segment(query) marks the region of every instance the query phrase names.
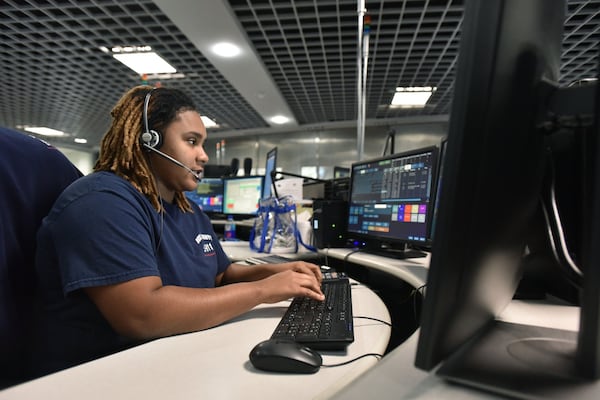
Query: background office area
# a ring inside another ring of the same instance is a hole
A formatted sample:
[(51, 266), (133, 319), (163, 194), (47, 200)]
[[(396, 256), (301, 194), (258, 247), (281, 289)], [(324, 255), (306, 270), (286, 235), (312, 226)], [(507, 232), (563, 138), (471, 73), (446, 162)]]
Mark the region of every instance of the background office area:
[[(312, 378), (258, 374), (248, 363), (244, 340), (225, 352), (219, 344), (216, 330), (162, 340), (4, 392), (25, 397), (67, 387), (73, 397), (92, 394), (72, 382), (125, 367), (125, 381), (109, 376), (103, 397), (144, 389), (144, 380), (158, 371), (147, 366), (160, 355), (174, 371), (232, 367), (240, 382), (230, 390), (256, 390), (259, 377), (276, 397), (279, 388), (319, 382), (310, 398), (359, 398), (376, 393), (380, 399), (391, 396), (477, 398), (485, 393), (447, 384), (429, 371), (485, 323), (479, 307), (498, 310), (501, 336), (507, 326), (533, 325), (544, 336), (546, 327), (568, 331), (558, 339), (570, 343), (579, 326), (578, 296), (570, 291), (551, 301), (527, 286), (507, 308), (499, 311), (497, 299), (506, 297), (515, 276), (511, 258), (523, 235), (515, 233), (516, 243), (506, 237), (511, 227), (521, 227), (531, 208), (538, 187), (543, 190), (537, 162), (542, 160), (533, 127), (538, 121), (517, 100), (564, 115), (593, 115), (593, 99), (599, 97), (589, 79), (597, 78), (600, 1), (567, 1), (564, 16), (561, 1), (493, 1), (479, 9), (472, 3), (470, 18), (465, 16), (465, 1), (367, 1), (363, 10), (355, 1), (284, 2), (138, 0), (118, 2), (55, 3), (4, 3), (0, 8), (5, 29), (1, 54), (3, 99), (0, 105), (0, 125), (30, 132), (42, 127), (58, 130), (62, 135), (45, 138), (63, 150), (83, 172), (90, 172), (100, 138), (108, 126), (110, 107), (126, 89), (142, 82), (181, 88), (194, 98), (208, 125), (207, 152), (213, 165), (229, 166), (237, 158), (242, 176), (244, 158), (253, 160), (249, 175), (264, 175), (268, 152), (277, 147), (277, 170), (330, 181), (337, 166), (350, 171), (342, 242), (320, 243), (316, 261), (347, 271), (357, 284), (352, 291), (356, 314), (382, 323), (356, 326), (356, 341), (348, 349), (348, 358), (370, 351), (387, 353), (382, 361), (369, 360), (340, 371), (324, 368)], [(585, 336), (576, 361), (591, 364), (586, 372), (596, 377), (597, 352), (594, 322), (599, 280), (589, 278), (582, 283)], [(393, 225), (376, 222), (390, 194), (373, 199), (368, 191), (390, 165), (411, 177), (409, 187), (384, 186), (412, 202), (390, 205)], [(269, 334), (281, 313), (262, 307), (252, 312), (261, 318), (239, 318), (219, 330), (229, 338), (246, 331), (252, 344)], [(468, 377), (447, 368), (447, 378), (518, 397), (530, 392), (525, 372), (517, 369), (517, 386), (479, 375)], [(152, 51), (165, 59), (173, 69), (162, 71), (133, 71), (118, 61), (136, 52), (148, 57)], [(424, 253), (404, 259), (396, 242), (402, 217), (427, 229), (401, 233), (403, 242)], [(533, 89), (541, 69), (568, 90), (551, 98)], [(481, 251), (504, 249), (502, 263), (512, 264), (505, 270), (476, 268)], [(569, 384), (533, 393), (542, 397), (597, 394), (597, 382), (580, 391)], [(589, 152), (581, 170), (592, 171), (598, 126), (586, 120)], [(593, 223), (585, 228), (576, 252), (587, 262), (596, 260), (586, 246), (599, 227)], [(521, 46), (533, 48), (537, 57), (521, 60), (529, 69), (511, 69), (514, 53)], [(162, 385), (164, 392), (187, 396), (199, 389), (179, 374), (185, 385)], [(384, 255), (347, 246), (346, 236), (366, 245), (386, 243)], [(223, 352), (217, 365), (200, 360), (211, 343)], [(406, 94), (429, 95), (423, 104), (397, 104), (396, 100)], [(225, 249), (232, 259), (244, 261), (251, 252), (231, 244)], [(576, 196), (593, 214), (598, 210), (588, 200), (597, 194), (583, 191)], [(216, 55), (214, 45), (234, 44), (234, 55)], [(182, 354), (193, 344), (201, 350), (182, 361), (165, 354)], [(569, 369), (542, 346), (546, 364)], [(473, 376), (474, 353), (469, 362), (453, 361)], [(489, 113), (476, 113), (479, 100), (490, 100)], [(494, 296), (479, 296), (480, 287), (493, 288)], [(436, 217), (440, 187), (443, 199), (439, 222)], [(515, 26), (517, 14), (534, 23)], [(485, 30), (488, 21), (501, 21), (498, 29)], [(324, 203), (319, 203), (321, 216), (331, 216)], [(442, 268), (444, 262), (456, 269), (456, 275)], [(519, 354), (523, 348), (514, 345), (508, 353)], [(131, 363), (145, 366), (141, 372), (130, 368)], [(513, 111), (509, 117), (496, 113), (500, 109)], [(460, 39), (465, 58), (458, 59)], [(487, 365), (502, 369), (495, 358)], [(465, 297), (451, 297), (452, 289)], [(536, 357), (520, 357), (523, 364)], [(448, 182), (461, 190), (454, 194)], [(419, 318), (424, 295), (423, 320)], [(568, 216), (578, 221), (580, 212)], [(520, 141), (520, 133), (532, 140)]]

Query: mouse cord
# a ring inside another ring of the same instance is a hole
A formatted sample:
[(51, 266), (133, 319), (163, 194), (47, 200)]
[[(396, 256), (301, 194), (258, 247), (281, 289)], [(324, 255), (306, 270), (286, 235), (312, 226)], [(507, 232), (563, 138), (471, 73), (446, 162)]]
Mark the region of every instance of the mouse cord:
[(324, 364), (320, 366), (323, 367), (336, 367), (346, 365), (356, 361), (363, 358), (372, 356), (377, 358), (379, 360), (384, 357), (382, 356), (384, 355), (377, 353), (367, 353), (347, 361), (335, 364)]
[(366, 316), (353, 316), (353, 318), (358, 319), (363, 319), (372, 320), (392, 327), (394, 326), (390, 323), (383, 320), (372, 317)]

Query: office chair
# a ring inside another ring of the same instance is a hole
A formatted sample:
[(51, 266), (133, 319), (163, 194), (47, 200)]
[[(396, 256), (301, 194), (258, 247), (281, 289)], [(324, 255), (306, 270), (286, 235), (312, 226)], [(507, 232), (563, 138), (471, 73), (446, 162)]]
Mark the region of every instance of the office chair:
[(243, 162), (244, 174), (247, 176), (251, 175), (252, 165), (252, 158), (246, 157), (248, 158), (244, 158)]
[(20, 382), (26, 379), (27, 341), (32, 322), (35, 287), (34, 259), (36, 243), (36, 234), (43, 218), (47, 215), (55, 200), (65, 187), (83, 174), (57, 149), (39, 140), (16, 131), (0, 127), (0, 210), (0, 291), (0, 389)]
[(231, 169), (230, 176), (237, 176), (239, 169), (239, 159), (237, 158), (232, 158), (230, 166)]

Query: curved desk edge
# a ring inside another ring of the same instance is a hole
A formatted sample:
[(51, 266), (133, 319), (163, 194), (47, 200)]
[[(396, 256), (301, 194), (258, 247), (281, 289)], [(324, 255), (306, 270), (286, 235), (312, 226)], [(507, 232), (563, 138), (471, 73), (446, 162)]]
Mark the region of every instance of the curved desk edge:
[(426, 284), (428, 269), (430, 258), (430, 254), (423, 258), (395, 259), (353, 250), (346, 248), (327, 248), (319, 250), (319, 254), (326, 257), (330, 257), (357, 264), (384, 272), (394, 276), (404, 281), (417, 289)]

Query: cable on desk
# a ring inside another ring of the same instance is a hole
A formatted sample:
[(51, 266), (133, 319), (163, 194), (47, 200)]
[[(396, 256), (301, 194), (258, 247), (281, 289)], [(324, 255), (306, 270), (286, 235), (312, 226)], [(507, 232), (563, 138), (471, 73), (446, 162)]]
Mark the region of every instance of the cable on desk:
[(350, 360), (336, 364), (324, 364), (320, 366), (323, 367), (336, 367), (346, 365), (356, 361), (363, 358), (371, 356), (375, 357), (379, 360), (384, 357), (382, 356), (384, 355), (377, 353), (366, 353)]
[(380, 319), (372, 317), (364, 316), (353, 316), (353, 318), (358, 319), (365, 319), (375, 321), (384, 324), (393, 328), (393, 325), (390, 323)]

